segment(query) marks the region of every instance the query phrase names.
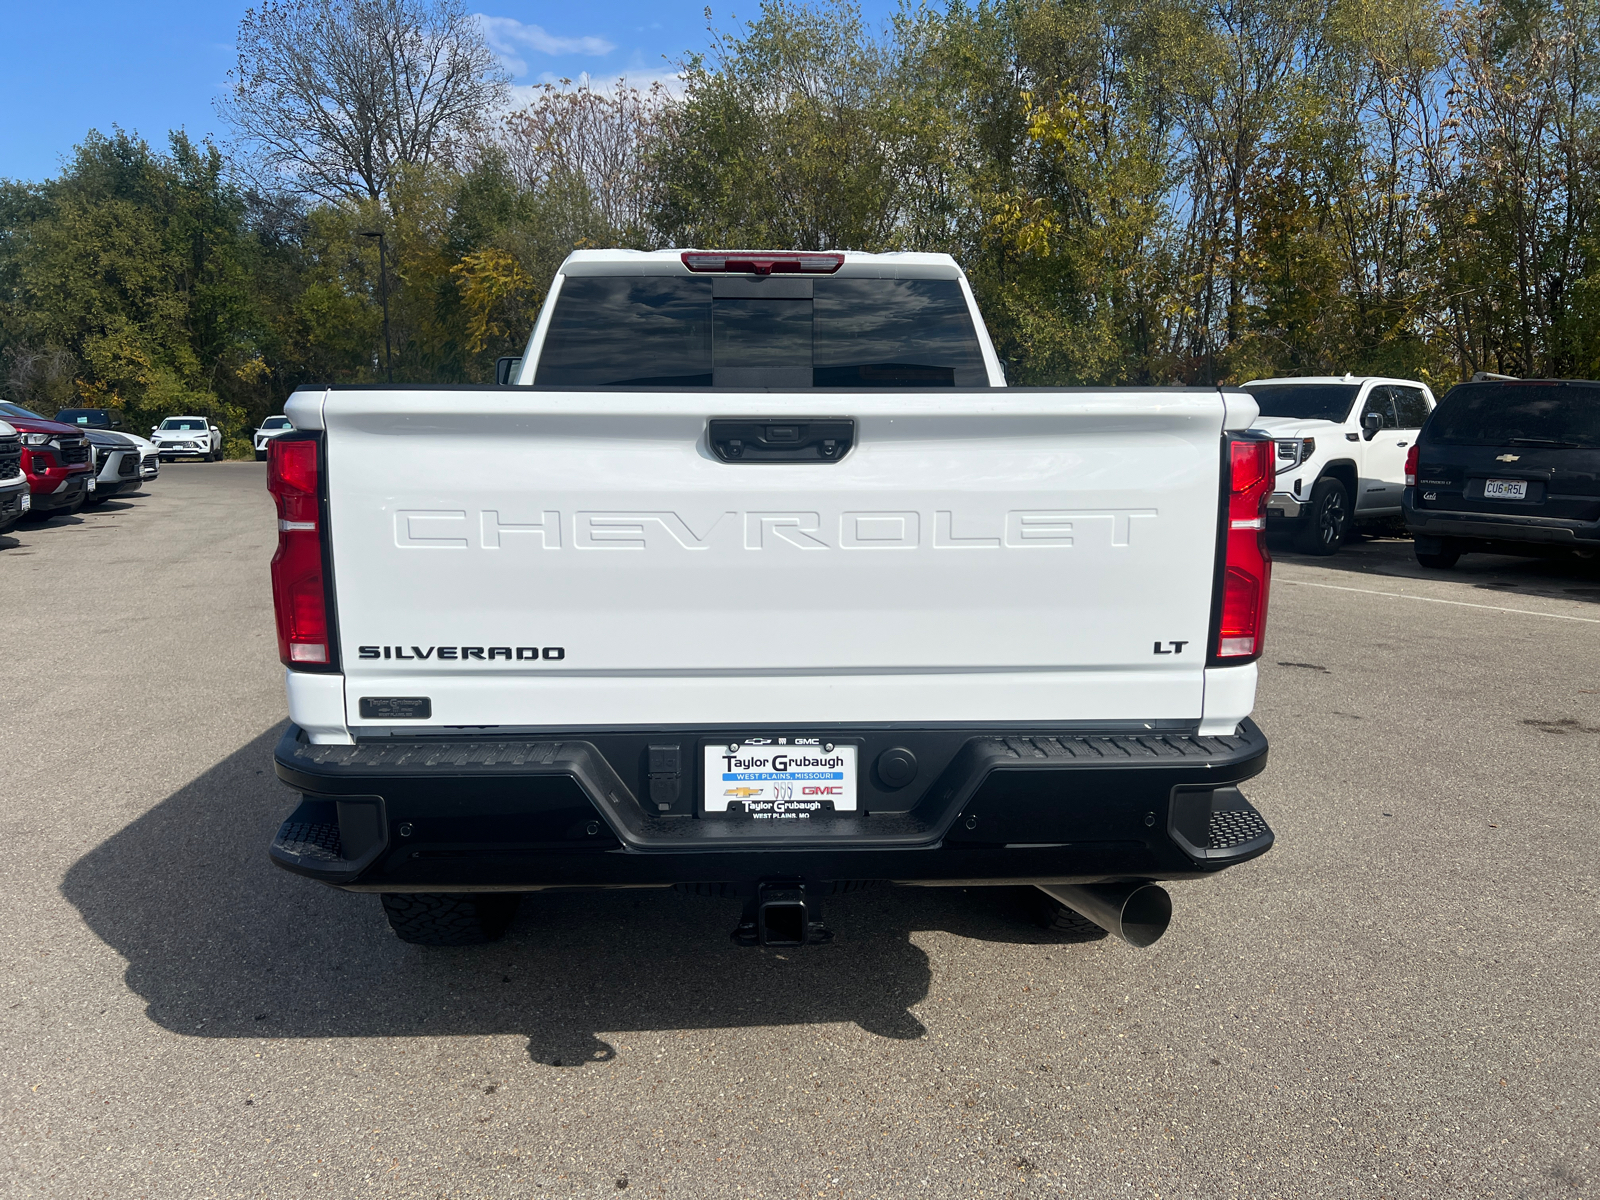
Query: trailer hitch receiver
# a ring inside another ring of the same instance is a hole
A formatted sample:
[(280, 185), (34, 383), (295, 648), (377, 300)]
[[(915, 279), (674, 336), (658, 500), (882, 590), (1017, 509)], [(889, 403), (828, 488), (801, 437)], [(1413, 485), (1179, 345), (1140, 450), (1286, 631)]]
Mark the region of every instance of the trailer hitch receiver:
[(807, 884), (797, 881), (762, 882), (756, 886), (754, 898), (747, 903), (739, 924), (731, 938), (740, 945), (756, 945), (774, 948), (796, 948), (808, 944), (823, 944), (832, 940), (832, 932), (822, 924), (819, 900), (814, 892), (808, 896)]

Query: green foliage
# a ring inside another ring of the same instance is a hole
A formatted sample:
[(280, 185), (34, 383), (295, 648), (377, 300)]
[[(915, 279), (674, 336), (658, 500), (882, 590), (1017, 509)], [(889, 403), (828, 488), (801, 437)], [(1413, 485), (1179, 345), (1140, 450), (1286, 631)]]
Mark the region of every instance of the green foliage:
[(769, 0), (742, 36), (716, 36), (713, 61), (696, 55), (685, 64), (686, 97), (673, 113), (656, 163), (658, 195), (657, 229), (674, 244), (733, 247), (795, 246), (879, 250), (893, 246), (910, 181), (899, 168), (902, 116), (892, 83), (891, 51), (869, 37), (855, 8), (839, 0), (818, 8), (797, 7), (786, 0)]
[[(1547, 0), (1209, 0), (949, 0), (941, 9), (907, 7), (885, 30), (870, 30), (847, 0), (768, 0), (755, 18), (684, 61), (681, 93), (550, 86), (471, 145), (395, 163), (381, 190), (327, 202), (245, 189), (216, 148), (174, 133), (163, 152), (122, 131), (88, 135), (57, 178), (41, 184), (0, 183), (0, 351), (7, 394), (41, 411), (81, 403), (121, 405), (140, 424), (182, 410), (218, 417), (234, 446), (299, 385), (382, 380), (386, 283), (396, 382), (487, 382), (496, 356), (519, 353), (557, 267), (572, 249), (595, 246), (795, 247), (949, 251), (966, 268), (1015, 383), (1174, 383), (1302, 373), (1384, 372), (1447, 384), (1479, 368), (1519, 374), (1600, 375), (1600, 0), (1555, 5)], [(462, 128), (491, 129), (485, 112)]]

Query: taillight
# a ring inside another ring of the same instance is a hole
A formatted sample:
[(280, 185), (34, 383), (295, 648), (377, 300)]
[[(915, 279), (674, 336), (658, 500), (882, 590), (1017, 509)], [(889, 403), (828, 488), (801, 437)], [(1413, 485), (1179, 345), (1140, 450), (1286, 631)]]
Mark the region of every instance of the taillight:
[(1404, 468), (1405, 487), (1415, 487), (1418, 472), (1419, 454), (1419, 445), (1413, 444), (1407, 451)]
[(269, 489), (278, 508), (279, 545), (270, 567), (281, 662), (296, 669), (328, 670), (333, 667), (328, 623), (320, 520), (318, 441), (314, 437), (294, 438), (283, 435), (268, 442)]
[(686, 251), (680, 256), (684, 264), (691, 272), (741, 273), (762, 275), (779, 274), (832, 274), (843, 265), (845, 256), (841, 253), (786, 251)]
[(1227, 523), (1223, 553), (1219, 624), (1212, 662), (1225, 664), (1252, 660), (1262, 652), (1272, 563), (1265, 544), (1265, 506), (1274, 481), (1273, 443), (1269, 440), (1230, 440), (1228, 457), (1229, 479)]

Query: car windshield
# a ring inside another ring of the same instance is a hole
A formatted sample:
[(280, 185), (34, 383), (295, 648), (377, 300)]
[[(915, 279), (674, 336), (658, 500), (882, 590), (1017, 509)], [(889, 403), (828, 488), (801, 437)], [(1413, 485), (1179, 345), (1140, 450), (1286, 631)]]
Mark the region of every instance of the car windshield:
[(987, 387), (988, 377), (967, 305), (958, 280), (845, 278), (576, 276), (564, 279), (539, 359), (535, 384), (547, 386), (810, 387)]
[(1498, 381), (1457, 385), (1440, 402), (1426, 428), (1426, 438), (1433, 443), (1469, 445), (1545, 445), (1561, 447), (1600, 448), (1600, 383), (1551, 381), (1507, 382)]
[(265, 430), (281, 430), (292, 429), (292, 425), (286, 417), (268, 417), (263, 423), (261, 428)]
[(1257, 400), (1261, 416), (1344, 423), (1360, 390), (1359, 384), (1300, 383), (1249, 384), (1245, 389)]
[(110, 415), (105, 410), (83, 409), (68, 409), (57, 412), (55, 419), (66, 423), (95, 428), (111, 428)]
[(0, 402), (0, 415), (14, 416), (31, 419), (40, 420), (46, 419), (36, 413), (9, 402)]
[(179, 431), (204, 432), (208, 429), (207, 421), (202, 418), (168, 418), (162, 422), (160, 428), (165, 431)]

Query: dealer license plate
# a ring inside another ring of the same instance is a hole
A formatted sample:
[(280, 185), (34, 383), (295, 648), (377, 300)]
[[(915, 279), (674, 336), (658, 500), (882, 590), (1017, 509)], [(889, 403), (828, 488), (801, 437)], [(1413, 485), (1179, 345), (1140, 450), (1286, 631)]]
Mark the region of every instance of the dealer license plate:
[(1484, 494), (1485, 498), (1515, 499), (1525, 499), (1527, 492), (1527, 480), (1509, 480), (1487, 479), (1485, 483)]
[(759, 820), (803, 820), (832, 811), (855, 811), (857, 807), (857, 747), (816, 738), (773, 737), (704, 746), (703, 806), (706, 813), (742, 813)]

